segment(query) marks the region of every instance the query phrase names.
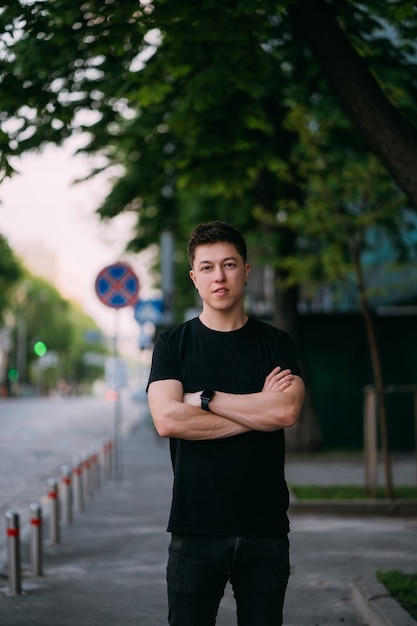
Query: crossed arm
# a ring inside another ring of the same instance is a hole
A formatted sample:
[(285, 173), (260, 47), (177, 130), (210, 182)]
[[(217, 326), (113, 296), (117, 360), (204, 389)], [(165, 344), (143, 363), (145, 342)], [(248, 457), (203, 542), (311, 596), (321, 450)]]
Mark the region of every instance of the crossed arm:
[(304, 384), (300, 377), (292, 375), (290, 371), (276, 367), (266, 378), (261, 392), (246, 394), (234, 394), (217, 391), (210, 403), (210, 412), (202, 410), (200, 404), (200, 392), (183, 394), (182, 382), (172, 379), (151, 382), (148, 391), (149, 406), (157, 431), (161, 436), (196, 440), (223, 438), (255, 430), (268, 432), (292, 426), (298, 421), (304, 397)]

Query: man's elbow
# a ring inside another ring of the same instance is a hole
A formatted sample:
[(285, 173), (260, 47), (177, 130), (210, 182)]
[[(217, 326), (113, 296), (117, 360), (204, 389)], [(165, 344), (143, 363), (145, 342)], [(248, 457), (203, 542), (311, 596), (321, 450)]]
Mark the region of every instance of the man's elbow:
[(289, 401), (283, 412), (281, 417), (284, 428), (290, 428), (294, 426), (298, 421), (300, 417), (304, 400), (305, 395), (305, 391), (304, 384), (302, 382), (298, 382), (299, 386), (298, 393), (289, 396)]
[(162, 418), (157, 418), (153, 417), (154, 426), (157, 432), (160, 437), (165, 438), (175, 437), (172, 427), (168, 419)]
[(296, 410), (288, 407), (284, 410), (282, 410), (277, 413), (276, 412), (270, 415), (263, 423), (261, 430), (268, 432), (273, 432), (273, 431), (292, 427), (297, 423), (299, 416), (299, 412)]
[(285, 409), (282, 413), (280, 417), (281, 426), (284, 428), (290, 428), (294, 426), (298, 421), (300, 417), (301, 412), (303, 403), (301, 399), (299, 402), (297, 398), (297, 401), (291, 402)]
[(282, 427), (285, 428), (290, 428), (294, 426), (298, 421), (300, 415), (300, 411), (296, 408), (295, 408), (286, 412), (281, 418)]
[(168, 438), (173, 436), (172, 431), (172, 427), (171, 422), (165, 413), (160, 411), (155, 407), (149, 407), (151, 416), (156, 430), (159, 436), (163, 438)]
[(159, 402), (153, 397), (148, 397), (148, 404), (149, 412), (151, 416), (156, 430), (159, 436), (163, 438), (176, 437), (173, 433), (173, 427), (176, 421), (172, 419), (168, 403), (164, 402), (163, 404)]

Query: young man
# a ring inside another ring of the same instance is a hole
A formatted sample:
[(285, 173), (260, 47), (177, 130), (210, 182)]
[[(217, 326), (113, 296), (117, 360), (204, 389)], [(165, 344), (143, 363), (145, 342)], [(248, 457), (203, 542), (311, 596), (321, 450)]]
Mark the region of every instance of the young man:
[(217, 221), (199, 225), (191, 235), (188, 244), (188, 254), (191, 266), (190, 276), (203, 302), (203, 308), (200, 316), (160, 335), (155, 345), (148, 387), (149, 406), (157, 430), (162, 437), (169, 437), (174, 476), (173, 495), (168, 530), (171, 534), (167, 572), (170, 626), (213, 626), (227, 581), (231, 582), (236, 601), (239, 626), (278, 626), (282, 624), (282, 610), (289, 573), (289, 555), (287, 507), (289, 499), (284, 474), (284, 428), (293, 426), (299, 417), (304, 395), (304, 387), (296, 361), (294, 344), (287, 333), (247, 316), (244, 310), (244, 288), (250, 271), (244, 238), (232, 225)]

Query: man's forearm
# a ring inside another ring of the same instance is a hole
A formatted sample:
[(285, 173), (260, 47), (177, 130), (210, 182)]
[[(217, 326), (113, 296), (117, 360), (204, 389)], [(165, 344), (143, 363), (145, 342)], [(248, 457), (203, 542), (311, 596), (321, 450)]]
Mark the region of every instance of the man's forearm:
[(292, 375), (290, 382), (278, 383), (278, 386), (285, 386), (284, 391), (276, 390), (276, 385), (266, 382), (265, 388), (262, 392), (241, 395), (221, 392), (216, 392), (209, 405), (210, 411), (201, 410), (200, 392), (183, 394), (181, 382), (174, 380), (165, 380), (152, 383), (149, 388), (148, 397), (150, 410), (158, 433), (163, 437), (181, 438), (191, 440), (218, 439), (245, 433), (251, 430), (272, 431), (291, 426), (298, 420), (304, 395), (304, 386), (301, 378)]
[(195, 406), (193, 413), (187, 415), (183, 409), (180, 417), (171, 421), (170, 428), (170, 437), (175, 437), (190, 440), (204, 440), (219, 439), (241, 434), (247, 432), (252, 429), (242, 424), (235, 420), (230, 419), (224, 416), (216, 415), (215, 413), (205, 411)]
[(181, 438), (190, 440), (219, 439), (248, 432), (249, 428), (234, 421), (201, 409), (199, 401), (194, 405), (183, 401), (182, 386), (176, 381), (160, 381), (151, 384), (148, 393), (149, 408), (157, 431), (163, 437)]
[(290, 387), (284, 391), (265, 391), (248, 394), (231, 394), (217, 391), (210, 403), (210, 409), (212, 413), (232, 421), (250, 430), (272, 431), (293, 426), (298, 419), (301, 409), (304, 396), (304, 385), (300, 377), (294, 377)]

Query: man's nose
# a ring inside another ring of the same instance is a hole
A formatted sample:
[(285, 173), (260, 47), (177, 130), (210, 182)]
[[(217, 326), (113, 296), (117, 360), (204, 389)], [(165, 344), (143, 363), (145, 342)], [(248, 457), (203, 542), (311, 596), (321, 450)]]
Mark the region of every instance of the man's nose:
[(223, 281), (225, 278), (225, 272), (223, 268), (224, 267), (219, 266), (215, 268), (215, 280), (218, 281)]

